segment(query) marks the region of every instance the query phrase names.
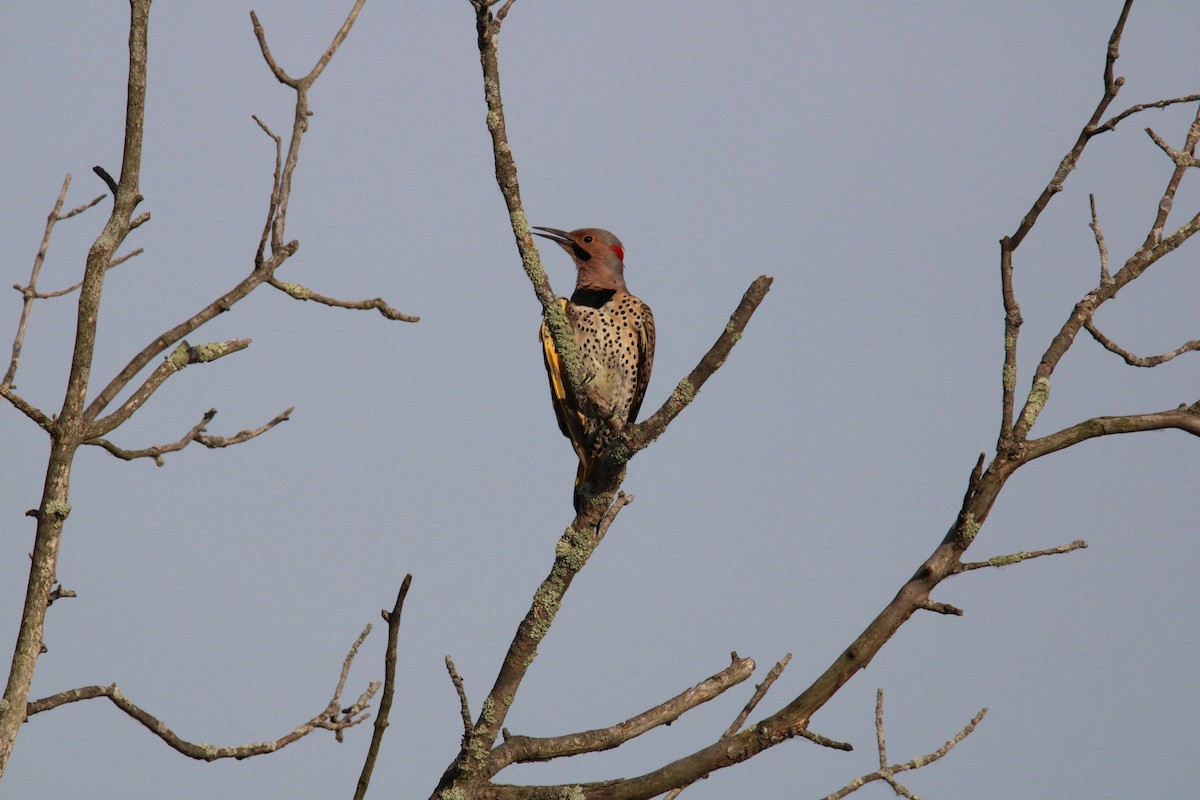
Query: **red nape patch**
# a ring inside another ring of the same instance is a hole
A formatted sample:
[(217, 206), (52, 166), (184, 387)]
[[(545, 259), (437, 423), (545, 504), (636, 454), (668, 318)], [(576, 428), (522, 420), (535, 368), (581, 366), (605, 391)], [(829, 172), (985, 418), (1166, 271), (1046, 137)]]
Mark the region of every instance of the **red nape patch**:
[(624, 257), (624, 253), (623, 248), (619, 245), (610, 245), (610, 249), (617, 255), (619, 260), (623, 261)]

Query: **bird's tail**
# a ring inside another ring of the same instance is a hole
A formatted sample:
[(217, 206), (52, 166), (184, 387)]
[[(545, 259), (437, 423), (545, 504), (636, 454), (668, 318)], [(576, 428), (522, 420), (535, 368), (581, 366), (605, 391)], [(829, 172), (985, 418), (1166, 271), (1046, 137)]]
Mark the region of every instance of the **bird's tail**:
[(588, 480), (590, 471), (590, 465), (581, 460), (577, 470), (574, 488), (573, 501), (575, 511), (577, 514), (582, 511), (584, 503), (584, 497), (582, 491), (582, 486)]

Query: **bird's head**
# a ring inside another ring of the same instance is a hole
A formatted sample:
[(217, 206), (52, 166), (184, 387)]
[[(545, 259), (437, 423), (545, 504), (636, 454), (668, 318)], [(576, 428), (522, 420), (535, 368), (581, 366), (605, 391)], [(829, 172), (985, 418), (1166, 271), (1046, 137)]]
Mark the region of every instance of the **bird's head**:
[(535, 226), (533, 232), (558, 244), (571, 256), (577, 269), (577, 288), (600, 289), (626, 289), (623, 274), (624, 248), (619, 239), (611, 232), (597, 228), (582, 228), (570, 231)]

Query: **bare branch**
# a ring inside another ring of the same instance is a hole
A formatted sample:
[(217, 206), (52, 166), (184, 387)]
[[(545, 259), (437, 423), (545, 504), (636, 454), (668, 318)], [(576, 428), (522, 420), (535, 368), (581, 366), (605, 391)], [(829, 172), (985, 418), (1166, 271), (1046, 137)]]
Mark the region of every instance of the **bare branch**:
[(634, 717), (606, 728), (548, 738), (536, 738), (513, 735), (493, 750), (487, 772), (493, 775), (510, 764), (547, 760), (616, 748), (627, 741), (659, 726), (669, 724), (693, 708), (714, 698), (750, 677), (755, 667), (754, 660), (747, 658), (734, 661), (730, 666), (671, 699)]
[(848, 743), (837, 741), (805, 729), (800, 729), (796, 731), (796, 735), (830, 749), (834, 749), (848, 752), (853, 751), (853, 746)]
[(615, 520), (621, 509), (633, 502), (637, 497), (634, 495), (628, 495), (623, 491), (619, 491), (613, 504), (604, 514), (597, 528), (596, 540), (597, 544), (604, 538), (611, 525)]
[(1024, 561), (1045, 556), (1067, 553), (1079, 549), (1084, 549), (1089, 546), (1085, 540), (1075, 540), (1068, 544), (1057, 547), (1029, 552), (1022, 551), (1006, 555), (995, 556), (983, 562), (962, 562), (956, 571), (959, 573), (983, 568), (1008, 566)]
[(1096, 326), (1094, 320), (1090, 320), (1083, 326), (1097, 342), (1111, 352), (1119, 356), (1128, 364), (1135, 367), (1152, 368), (1175, 358), (1185, 353), (1200, 350), (1200, 340), (1189, 340), (1179, 347), (1169, 352), (1149, 357), (1140, 357), (1125, 350), (1103, 334)]
[(84, 413), (84, 419), (94, 420), (128, 384), (132, 379), (156, 357), (204, 324), (232, 307), (262, 283), (280, 266), (299, 249), (298, 242), (292, 241), (272, 254), (269, 260), (229, 290), (188, 319), (156, 337), (137, 354), (130, 361), (90, 403)]
[(1095, 127), (1091, 133), (1094, 135), (1114, 129), (1121, 121), (1132, 115), (1148, 109), (1159, 109), (1168, 107), (1173, 105), (1200, 101), (1200, 93), (1134, 105), (1116, 115), (1107, 121)]
[(250, 345), (251, 339), (241, 339), (207, 344), (193, 347), (183, 340), (176, 348), (150, 375), (142, 385), (113, 413), (95, 422), (88, 428), (87, 439), (93, 439), (104, 435), (119, 426), (141, 407), (168, 378), (191, 364), (211, 362), (230, 354), (244, 349)]
[(6, 399), (16, 408), (45, 430), (50, 431), (54, 422), (49, 416), (17, 394), (8, 385), (0, 384), (0, 395)]
[(469, 704), (467, 699), (463, 680), (457, 671), (451, 656), (447, 655), (445, 659), (445, 665), (453, 684), (460, 703), (460, 710), (464, 731), (464, 737), (470, 737), (473, 726)]
[(48, 597), (47, 606), (52, 605), (56, 600), (66, 598), (73, 598), (77, 597), (77, 593), (73, 590), (63, 588), (61, 584), (57, 584)]
[(749, 716), (765, 696), (767, 692), (785, 669), (792, 658), (792, 654), (788, 653), (773, 666), (762, 682), (756, 686), (756, 690), (750, 699), (723, 735), (722, 738), (728, 738), (734, 736), (742, 727)]
[(412, 574), (406, 574), (397, 595), (397, 599), (391, 612), (384, 610), (380, 612), (388, 626), (388, 640), (385, 658), (385, 674), (382, 694), (380, 699), (371, 742), (356, 788), (354, 800), (363, 800), (366, 794), (383, 736), (389, 724), (389, 717), (394, 695), (399, 628), (405, 599), (411, 584)]
[(922, 609), (945, 615), (964, 616), (963, 610), (950, 604), (926, 599), (917, 606)]
[(1188, 152), (1176, 150), (1172, 148), (1158, 135), (1151, 128), (1147, 127), (1145, 131), (1154, 142), (1157, 145), (1168, 155), (1177, 166), (1188, 167), (1193, 167), (1200, 166), (1200, 164), (1192, 154)]
[(119, 186), (108, 171), (99, 165), (95, 165), (92, 169), (95, 174), (102, 179), (109, 189), (115, 200), (118, 196), (119, 190)]
[(25, 286), (13, 285), (22, 294), (24, 301), (12, 347), (12, 357), (4, 377), (0, 381), (1, 387), (12, 387), (17, 370), (31, 312), (33, 300), (38, 298), (36, 287), (49, 245), (54, 227), (57, 222), (77, 215), (99, 203), (106, 195), (100, 195), (91, 201), (64, 214), (61, 210), (70, 185), (72, 176), (68, 173), (65, 177), (57, 199), (48, 216), (42, 239), (32, 267), (29, 283)]
[(1200, 106), (1198, 106), (1194, 119), (1188, 131), (1183, 149), (1178, 151), (1171, 148), (1148, 127), (1145, 131), (1171, 159), (1176, 164), (1159, 203), (1157, 215), (1152, 225), (1151, 230), (1139, 253), (1150, 250), (1161, 241), (1177, 190), (1188, 168), (1196, 166), (1195, 149), (1200, 137)]
[(281, 138), (272, 131), (259, 117), (252, 115), (252, 118), (266, 134), (273, 140), (275, 147), (275, 163), (273, 176), (272, 189), (269, 199), (269, 206), (255, 259), (256, 269), (261, 269), (266, 259), (265, 252), (279, 204), (281, 188), (282, 160), (282, 147)]
[(362, 713), (380, 685), (374, 681), (354, 704), (342, 709), (340, 698), (351, 663), (361, 643), (370, 630), (368, 625), (348, 652), (339, 678), (337, 690), (332, 699), (320, 713), (283, 736), (274, 740), (238, 746), (223, 746), (195, 743), (182, 739), (161, 721), (129, 700), (115, 683), (107, 686), (90, 686), (66, 691), (28, 703), (27, 717), (70, 703), (105, 696), (117, 707), (136, 720), (178, 752), (190, 758), (206, 761), (213, 761), (227, 758), (242, 759), (277, 751), (319, 728), (331, 730), (337, 734), (364, 721), (368, 717)]
[(881, 687), (877, 689), (877, 695), (875, 709), (875, 725), (879, 763), (880, 768), (886, 768), (888, 761), (886, 751), (886, 740), (884, 731), (883, 716), (883, 690)]
[[(264, 30), (255, 12), (251, 11), (252, 25), (263, 56), (272, 72), (279, 81), (295, 90), (296, 94), (292, 133), (283, 167), (275, 184), (278, 201), (273, 203), (272, 238), (271, 248), (273, 252), (283, 246), (287, 212), (293, 175), (298, 159), (301, 140), (307, 129), (310, 113), (306, 94), (347, 36), (357, 18), (365, 0), (357, 0), (331, 43), (308, 74), (302, 78), (295, 78), (287, 74), (276, 61), (267, 44)], [(261, 126), (274, 138), (260, 121)]]
[(1111, 435), (1168, 429), (1177, 429), (1200, 437), (1200, 403), (1190, 406), (1182, 405), (1174, 410), (1136, 415), (1096, 417), (1076, 424), (1050, 435), (1027, 442), (1027, 460), (1032, 460), (1096, 437)]
[(774, 278), (764, 275), (755, 279), (747, 289), (721, 335), (692, 371), (677, 386), (658, 411), (620, 437), (633, 452), (640, 451), (662, 435), (668, 425), (695, 397), (704, 384), (723, 364), (734, 346), (740, 339), (748, 322), (770, 289)]
[(357, 301), (343, 301), (321, 295), (306, 287), (299, 284), (280, 281), (274, 277), (267, 281), (272, 286), (287, 294), (295, 299), (303, 301), (312, 301), (326, 306), (358, 310), (376, 310), (387, 319), (395, 321), (418, 322), (420, 318), (397, 311), (380, 298)]
[(883, 722), (883, 692), (881, 688), (877, 692), (875, 723), (880, 768), (875, 771), (855, 779), (839, 790), (825, 797), (824, 800), (838, 800), (856, 791), (869, 783), (882, 780), (889, 784), (898, 795), (917, 800), (914, 794), (895, 779), (895, 774), (921, 768), (939, 760), (964, 739), (971, 734), (987, 712), (987, 708), (982, 709), (964, 728), (937, 750), (925, 756), (920, 756), (902, 764), (889, 765), (886, 752)]
[[(32, 292), (29, 295), (35, 299), (50, 299), (64, 296), (81, 288), (83, 282), (80, 281), (64, 289), (46, 293)], [(136, 249), (124, 255), (113, 260), (109, 265), (107, 269), (111, 269), (143, 253), (145, 248), (136, 248)], [(24, 293), (28, 291), (28, 287), (22, 287), (15, 284), (13, 288)]]
[[(320, 725), (334, 731), (336, 740), (342, 743), (344, 729), (350, 725), (340, 724), (353, 719), (364, 712), (370, 699), (379, 688), (379, 682), (371, 682), (368, 688), (355, 704), (348, 708), (341, 709), (341, 722), (335, 722), (331, 716), (328, 725), (324, 724)], [(335, 708), (344, 689), (353, 661), (361, 646), (373, 628), (369, 622), (352, 645), (344, 661), (343, 665), (330, 707)], [(368, 717), (364, 716), (356, 722), (364, 721)]]
[(1099, 253), (1101, 270), (1101, 284), (1112, 282), (1112, 278), (1109, 269), (1108, 251), (1098, 218), (1094, 194), (1089, 194), (1089, 200), (1091, 212), (1091, 222), (1089, 227), (1093, 230)]
[(206, 426), (213, 419), (217, 412), (215, 408), (207, 411), (200, 423), (194, 427), (177, 442), (153, 446), (137, 450), (126, 450), (102, 438), (95, 438), (82, 442), (86, 445), (100, 446), (116, 457), (125, 460), (133, 460), (139, 458), (152, 458), (157, 466), (165, 465), (164, 454), (181, 450), (191, 443), (196, 442), (210, 449), (219, 449), (242, 443), (256, 437), (289, 419), (295, 407), (290, 407), (265, 424), (257, 428), (242, 431), (231, 437), (212, 436), (206, 433)]

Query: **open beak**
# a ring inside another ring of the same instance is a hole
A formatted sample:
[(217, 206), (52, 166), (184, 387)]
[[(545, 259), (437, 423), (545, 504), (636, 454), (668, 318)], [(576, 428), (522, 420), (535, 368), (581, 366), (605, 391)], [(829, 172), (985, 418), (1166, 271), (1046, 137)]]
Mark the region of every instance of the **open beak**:
[(536, 226), (532, 226), (532, 232), (536, 235), (552, 240), (569, 250), (572, 249), (575, 243), (567, 231), (552, 228)]

